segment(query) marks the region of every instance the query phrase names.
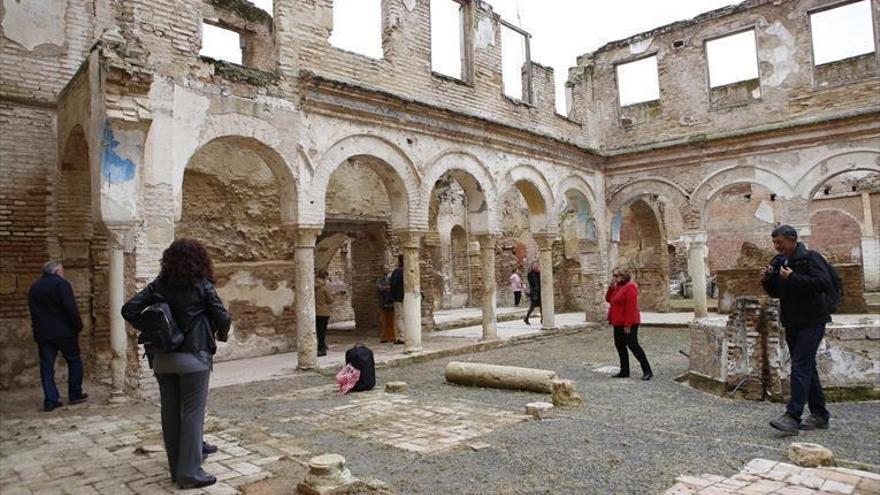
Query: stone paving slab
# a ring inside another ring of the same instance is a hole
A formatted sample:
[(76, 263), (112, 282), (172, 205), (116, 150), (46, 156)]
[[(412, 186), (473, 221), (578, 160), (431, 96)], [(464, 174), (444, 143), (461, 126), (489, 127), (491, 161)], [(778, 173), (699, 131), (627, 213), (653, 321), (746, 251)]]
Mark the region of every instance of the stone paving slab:
[(866, 495), (880, 495), (880, 474), (852, 469), (832, 467), (816, 468), (802, 468), (792, 464), (764, 459), (755, 459), (750, 462), (736, 475), (726, 478), (714, 475), (689, 476), (678, 476), (676, 485), (664, 492), (664, 495), (806, 495), (821, 494)]
[(243, 430), (232, 423), (209, 416), (206, 422), (206, 440), (218, 446), (218, 452), (206, 460), (205, 469), (221, 479), (216, 485), (202, 490), (178, 490), (171, 482), (161, 438), (159, 413), (126, 415), (96, 414), (18, 418), (4, 418), (0, 436), (0, 491), (3, 495), (22, 494), (30, 495), (41, 494), (163, 494), (176, 493), (199, 494), (240, 494), (242, 486), (270, 477), (269, 466), (289, 455), (285, 448), (293, 444), (288, 438), (248, 432), (248, 440), (242, 440)]
[[(437, 403), (422, 399), (416, 400), (400, 394), (390, 394), (378, 390), (359, 393), (359, 397), (350, 401), (346, 404), (329, 409), (301, 410), (281, 422), (303, 422), (319, 428), (334, 430), (359, 439), (377, 442), (412, 452), (430, 454), (448, 451), (498, 429), (532, 419), (526, 415), (460, 400)], [(274, 396), (268, 400), (285, 400), (295, 402), (308, 397), (313, 398), (335, 393), (328, 387), (317, 387)]]

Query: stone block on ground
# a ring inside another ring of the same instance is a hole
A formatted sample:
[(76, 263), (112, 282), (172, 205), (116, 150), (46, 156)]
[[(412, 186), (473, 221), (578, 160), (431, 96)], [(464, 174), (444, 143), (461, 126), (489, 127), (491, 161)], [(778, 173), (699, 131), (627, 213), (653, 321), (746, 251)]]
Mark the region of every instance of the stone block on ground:
[(402, 393), (406, 391), (408, 387), (408, 383), (401, 381), (394, 381), (386, 383), (385, 388), (385, 393)]
[(553, 404), (545, 402), (534, 402), (526, 405), (526, 413), (536, 419), (542, 419), (548, 416), (554, 407)]
[(453, 361), (448, 363), (445, 372), (447, 382), (463, 385), (508, 389), (526, 390), (543, 393), (552, 393), (551, 381), (558, 377), (554, 371), (540, 369), (495, 365), (480, 363), (470, 363)]
[(833, 452), (820, 444), (796, 442), (791, 444), (787, 452), (789, 460), (800, 466), (807, 467), (829, 466), (833, 464)]
[(309, 470), (303, 482), (298, 485), (298, 492), (304, 495), (327, 495), (345, 492), (338, 491), (349, 487), (357, 481), (346, 467), (344, 457), (337, 454), (325, 454), (311, 458), (309, 462)]
[(552, 401), (555, 406), (564, 407), (576, 407), (583, 404), (583, 400), (577, 393), (575, 389), (575, 384), (572, 380), (558, 379), (551, 380), (552, 390)]

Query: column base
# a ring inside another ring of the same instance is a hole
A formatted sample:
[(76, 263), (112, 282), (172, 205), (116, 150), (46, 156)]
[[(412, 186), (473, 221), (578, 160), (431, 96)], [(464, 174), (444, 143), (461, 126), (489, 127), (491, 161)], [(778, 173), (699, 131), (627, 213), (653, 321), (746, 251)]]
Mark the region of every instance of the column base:
[(130, 398), (121, 390), (113, 390), (107, 402), (110, 404), (123, 404), (129, 402)]
[(417, 347), (413, 348), (405, 348), (403, 351), (404, 354), (411, 354), (420, 352), (424, 351), (422, 347)]
[(552, 326), (548, 327), (542, 326), (541, 329), (543, 331), (554, 331), (558, 330), (558, 327), (556, 326)]

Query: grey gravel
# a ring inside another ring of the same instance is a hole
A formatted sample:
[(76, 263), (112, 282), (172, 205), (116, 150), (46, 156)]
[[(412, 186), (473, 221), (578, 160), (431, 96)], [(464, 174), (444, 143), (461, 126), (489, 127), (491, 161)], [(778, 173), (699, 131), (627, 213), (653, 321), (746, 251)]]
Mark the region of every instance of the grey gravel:
[(488, 363), (556, 369), (560, 377), (573, 379), (586, 404), (579, 408), (554, 410), (550, 420), (528, 421), (494, 431), (468, 443), (483, 442), (490, 446), (476, 451), (465, 444), (450, 452), (427, 455), (411, 453), (378, 443), (359, 440), (336, 431), (319, 429), (301, 422), (281, 420), (303, 410), (319, 410), (343, 405), (357, 395), (311, 397), (295, 401), (267, 401), (262, 398), (331, 383), (333, 378), (316, 375), (224, 388), (211, 393), (211, 414), (256, 422), (273, 432), (285, 432), (301, 437), (304, 447), (314, 453), (335, 452), (345, 456), (354, 475), (383, 480), (398, 494), (656, 494), (672, 486), (677, 475), (709, 473), (731, 476), (752, 458), (785, 459), (785, 451), (792, 440), (819, 443), (833, 450), (836, 458), (866, 464), (873, 471), (880, 469), (880, 402), (830, 404), (832, 419), (830, 431), (803, 432), (796, 438), (780, 438), (767, 423), (784, 409), (782, 404), (718, 398), (693, 389), (672, 380), (687, 371), (687, 359), (678, 350), (688, 348), (687, 329), (644, 328), (639, 336), (655, 371), (653, 381), (639, 381), (640, 369), (633, 358), (633, 379), (617, 379), (592, 371), (593, 367), (618, 364), (609, 329), (593, 329), (582, 333), (464, 356), (379, 370), (377, 388), (389, 381), (407, 381), (409, 397), (445, 403), (451, 400), (465, 400), (519, 413), (531, 402), (550, 399), (546, 394), (462, 387), (444, 383), (443, 370), (448, 360), (469, 360)]

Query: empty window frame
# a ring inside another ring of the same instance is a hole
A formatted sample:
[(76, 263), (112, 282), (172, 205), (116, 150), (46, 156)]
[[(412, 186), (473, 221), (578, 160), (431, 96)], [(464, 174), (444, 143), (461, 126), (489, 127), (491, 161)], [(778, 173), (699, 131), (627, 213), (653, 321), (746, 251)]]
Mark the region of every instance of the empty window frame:
[(509, 97), (531, 103), (531, 79), (530, 69), (527, 65), (530, 61), (530, 54), (529, 37), (527, 33), (513, 26), (502, 21), (501, 25), (502, 71), (503, 93)]
[(705, 46), (709, 77), (709, 88), (714, 88), (744, 81), (759, 79), (755, 31), (749, 30), (706, 41)]
[(202, 34), (202, 44), (199, 55), (240, 65), (242, 64), (242, 54), (241, 37), (238, 32), (226, 29), (210, 24), (203, 22), (201, 26)]
[(637, 60), (616, 65), (616, 72), (618, 91), (619, 103), (620, 107), (658, 100), (660, 96), (657, 60), (656, 54)]
[(329, 40), (332, 46), (380, 60), (383, 56), (382, 37), (382, 17), (381, 0), (333, 0), (333, 28)]
[(430, 0), (431, 67), (434, 72), (465, 81), (469, 81), (470, 68), (469, 66), (467, 30), (465, 29), (468, 19), (467, 3), (454, 0)]
[(811, 30), (813, 57), (814, 65), (820, 65), (874, 52), (875, 48), (875, 39), (870, 0), (863, 0), (811, 13), (809, 19)]

